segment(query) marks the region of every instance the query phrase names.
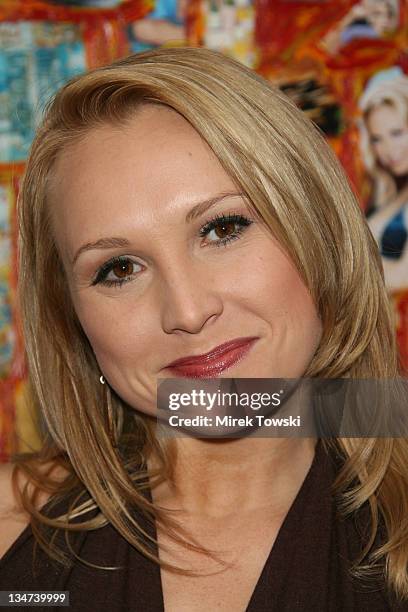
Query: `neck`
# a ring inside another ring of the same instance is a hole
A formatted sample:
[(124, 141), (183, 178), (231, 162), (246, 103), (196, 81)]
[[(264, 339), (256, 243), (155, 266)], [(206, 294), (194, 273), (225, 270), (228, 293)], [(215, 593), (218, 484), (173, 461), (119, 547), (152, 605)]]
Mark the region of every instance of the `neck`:
[[(182, 437), (173, 439), (176, 448), (172, 482), (166, 481), (157, 486), (152, 492), (153, 501), (163, 507), (177, 509), (192, 515), (202, 515), (221, 518), (237, 512), (251, 512), (264, 507), (274, 508), (277, 512), (288, 506), (288, 500), (293, 500), (303, 481), (312, 463), (315, 451), (316, 438), (257, 438), (249, 437), (217, 440)], [(152, 458), (148, 463), (149, 471), (157, 466)]]

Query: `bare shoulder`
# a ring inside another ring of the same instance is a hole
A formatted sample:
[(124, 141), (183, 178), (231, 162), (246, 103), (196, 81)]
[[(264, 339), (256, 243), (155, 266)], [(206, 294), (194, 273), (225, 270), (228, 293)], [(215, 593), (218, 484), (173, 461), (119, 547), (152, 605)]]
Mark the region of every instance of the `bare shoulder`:
[[(2, 463), (0, 466), (0, 560), (29, 523), (31, 517), (20, 506), (13, 489), (12, 478), (14, 467), (13, 463)], [(47, 501), (50, 496), (44, 492), (38, 495), (38, 509), (42, 507)], [(27, 479), (21, 472), (18, 476), (18, 488), (21, 490)], [(58, 471), (58, 477), (62, 480), (68, 474), (61, 467)]]

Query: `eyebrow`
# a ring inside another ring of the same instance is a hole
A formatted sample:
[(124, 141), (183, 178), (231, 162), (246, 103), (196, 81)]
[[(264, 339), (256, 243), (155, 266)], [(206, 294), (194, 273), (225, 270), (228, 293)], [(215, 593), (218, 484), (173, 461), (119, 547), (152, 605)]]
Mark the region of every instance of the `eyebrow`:
[[(185, 218), (185, 224), (191, 223), (195, 219), (203, 214), (214, 205), (217, 204), (227, 198), (236, 197), (245, 197), (245, 193), (241, 192), (223, 192), (212, 197), (197, 203), (187, 214)], [(130, 241), (125, 238), (119, 237), (110, 237), (108, 238), (102, 238), (95, 241), (84, 244), (78, 249), (72, 261), (72, 265), (74, 265), (79, 257), (84, 252), (96, 249), (107, 249), (117, 247), (130, 246)]]

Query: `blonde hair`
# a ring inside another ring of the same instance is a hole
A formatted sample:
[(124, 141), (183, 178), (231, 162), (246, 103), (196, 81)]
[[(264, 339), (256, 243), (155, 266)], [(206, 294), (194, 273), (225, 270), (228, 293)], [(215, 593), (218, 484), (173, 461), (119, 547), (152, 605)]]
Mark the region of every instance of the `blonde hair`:
[[(224, 55), (203, 48), (168, 48), (137, 54), (70, 80), (50, 102), (31, 148), (18, 203), (20, 242), (20, 297), (29, 372), (34, 397), (49, 433), (37, 458), (43, 461), (53, 458), (72, 474), (61, 485), (36, 474), (30, 457), (15, 458), (18, 468), (26, 471), (38, 486), (47, 487), (56, 497), (71, 494), (90, 496), (82, 505), (78, 504), (73, 515), (80, 516), (91, 509), (100, 509), (98, 516), (79, 524), (48, 518), (35, 509), (26, 491), (21, 501), (30, 513), (37, 540), (53, 557), (67, 561), (41, 534), (41, 524), (73, 530), (98, 528), (110, 522), (134, 547), (160, 563), (129, 508), (138, 508), (161, 524), (173, 538), (182, 538), (186, 546), (195, 546), (174, 520), (148, 500), (143, 492), (147, 488), (141, 468), (152, 455), (159, 466), (151, 476), (151, 487), (172, 476), (172, 448), (156, 435), (150, 418), (127, 408), (121, 399), (98, 381), (100, 373), (93, 352), (75, 315), (57, 248), (50, 227), (47, 193), (55, 159), (98, 125), (125, 124), (142, 104), (162, 104), (179, 112), (207, 142), (227, 172), (247, 196), (251, 206), (287, 250), (316, 303), (323, 325), (322, 340), (304, 376), (314, 377), (396, 378), (398, 367), (393, 320), (384, 282), (378, 249), (338, 161), (320, 133), (285, 95), (251, 70)], [(407, 484), (408, 445), (404, 439), (343, 438), (323, 441), (339, 452), (345, 463), (335, 484), (346, 516), (368, 503), (371, 511), (371, 536), (362, 556), (368, 566), (356, 565), (355, 572), (362, 576), (385, 558), (388, 583), (401, 596), (408, 597), (408, 509)], [(379, 528), (380, 512), (387, 526), (388, 540), (367, 559)]]
[(395, 179), (391, 172), (380, 165), (372, 146), (371, 139), (367, 124), (371, 112), (382, 106), (390, 106), (403, 117), (408, 124), (408, 77), (402, 75), (388, 78), (368, 86), (359, 100), (359, 106), (362, 116), (359, 122), (360, 136), (360, 148), (365, 166), (373, 181), (375, 206), (379, 208), (391, 202), (397, 196), (397, 187)]

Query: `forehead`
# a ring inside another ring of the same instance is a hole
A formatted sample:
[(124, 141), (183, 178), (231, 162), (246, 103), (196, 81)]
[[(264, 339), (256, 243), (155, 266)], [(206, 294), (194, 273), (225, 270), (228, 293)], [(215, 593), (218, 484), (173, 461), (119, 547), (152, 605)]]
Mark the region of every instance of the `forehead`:
[(388, 9), (390, 5), (386, 0), (367, 0), (366, 5), (369, 8), (378, 10), (383, 9)]
[(372, 108), (368, 114), (368, 122), (373, 126), (386, 129), (390, 123), (399, 123), (406, 120), (401, 108), (391, 101), (383, 101)]
[[(190, 124), (180, 115), (171, 109), (151, 106), (147, 106), (138, 111), (125, 123), (121, 125), (106, 124), (90, 130), (85, 136), (61, 152), (53, 168), (50, 183), (50, 194), (69, 185), (70, 189), (79, 191), (90, 183), (96, 188), (103, 183), (106, 176), (120, 171), (123, 176), (130, 168), (136, 173), (151, 171), (152, 176), (157, 176), (156, 167), (160, 167), (160, 173), (177, 170), (178, 163), (183, 168), (182, 164), (191, 159), (193, 164), (213, 164), (217, 161), (208, 146)], [(94, 178), (96, 174), (98, 178), (97, 184), (93, 183), (88, 177)], [(71, 181), (74, 175), (76, 182)]]
[(171, 109), (148, 106), (140, 110), (124, 125), (119, 126), (105, 125), (92, 130), (81, 140), (62, 152), (54, 167), (49, 190), (49, 202), (51, 217), (58, 239), (62, 234), (71, 241), (78, 235), (84, 235), (84, 229), (92, 223), (93, 235), (106, 232), (106, 226), (117, 220), (134, 220), (135, 212), (139, 223), (154, 219), (160, 220), (184, 207), (195, 200), (211, 197), (217, 192), (230, 189), (234, 184), (211, 149), (190, 124), (180, 115)]

